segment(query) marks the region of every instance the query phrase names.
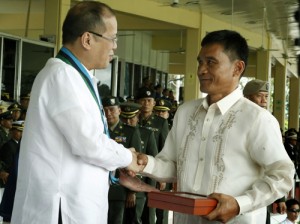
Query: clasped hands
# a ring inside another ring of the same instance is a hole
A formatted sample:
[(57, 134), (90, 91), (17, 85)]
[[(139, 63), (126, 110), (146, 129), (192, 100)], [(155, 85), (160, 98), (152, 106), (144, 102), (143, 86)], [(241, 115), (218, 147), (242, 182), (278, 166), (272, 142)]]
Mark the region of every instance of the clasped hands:
[(134, 148), (129, 148), (132, 153), (132, 161), (129, 166), (126, 167), (127, 173), (128, 175), (133, 176), (134, 176), (139, 173), (143, 171), (148, 162), (148, 158), (146, 154), (141, 154), (143, 153), (136, 152)]
[(159, 191), (154, 187), (152, 186), (147, 184), (137, 177), (136, 174), (142, 172), (147, 164), (148, 160), (147, 155), (143, 154), (140, 153), (135, 151), (134, 148), (130, 148), (130, 149), (132, 153), (132, 161), (129, 166), (128, 166), (124, 169), (119, 169), (120, 172), (119, 181), (121, 185), (135, 192), (144, 192)]

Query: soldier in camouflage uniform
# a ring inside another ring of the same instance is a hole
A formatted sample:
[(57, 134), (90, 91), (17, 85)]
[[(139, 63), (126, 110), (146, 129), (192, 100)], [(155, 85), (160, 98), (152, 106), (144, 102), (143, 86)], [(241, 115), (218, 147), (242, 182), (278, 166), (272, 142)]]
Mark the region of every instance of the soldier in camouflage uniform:
[[(127, 102), (120, 105), (121, 109), (121, 114), (120, 116), (122, 121), (127, 124), (132, 126), (137, 127), (140, 133), (142, 144), (141, 152), (150, 155), (155, 156), (158, 152), (154, 135), (153, 131), (147, 128), (139, 126), (138, 121), (138, 116), (141, 105), (135, 103)], [(130, 209), (126, 209), (126, 224), (142, 224), (142, 215), (146, 201), (147, 194), (143, 192), (137, 192), (135, 195), (135, 207)], [(141, 177), (143, 176), (138, 176), (141, 180), (150, 185), (155, 186), (155, 181), (149, 178)]]
[[(106, 97), (102, 99), (102, 102), (107, 120), (109, 130), (110, 138), (123, 145), (127, 148), (133, 147), (138, 152), (141, 148), (141, 141), (139, 131), (134, 127), (127, 125), (120, 121), (119, 116), (121, 112), (120, 105), (119, 101), (117, 97)], [(121, 224), (125, 221), (123, 217), (125, 210), (125, 205), (130, 206), (134, 206), (128, 202), (127, 203), (127, 198), (133, 193), (126, 188), (120, 185), (111, 185), (109, 191), (109, 204), (108, 219), (108, 223), (113, 224)]]

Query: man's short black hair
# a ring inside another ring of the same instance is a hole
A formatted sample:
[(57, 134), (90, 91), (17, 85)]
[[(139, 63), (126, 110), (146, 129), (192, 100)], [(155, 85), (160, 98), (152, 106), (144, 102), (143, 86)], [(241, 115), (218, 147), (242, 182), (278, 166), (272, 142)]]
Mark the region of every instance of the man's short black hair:
[(294, 205), (299, 205), (300, 207), (300, 205), (299, 201), (293, 198), (289, 199), (285, 202), (287, 207), (287, 209), (289, 209)]
[(85, 32), (89, 31), (102, 32), (106, 32), (106, 27), (104, 22), (104, 18), (114, 17), (115, 14), (112, 8), (107, 5), (103, 3), (92, 1), (84, 1), (78, 3), (71, 8), (68, 12), (66, 17), (64, 21), (62, 29), (63, 33), (62, 40), (63, 38), (63, 44), (75, 42), (74, 41)]
[(203, 39), (201, 43), (202, 47), (213, 44), (219, 44), (223, 46), (225, 51), (228, 56), (232, 61), (236, 59), (242, 60), (245, 64), (245, 68), (246, 68), (248, 60), (249, 50), (248, 45), (246, 39), (237, 32), (236, 31), (226, 30), (217, 30), (219, 31), (214, 31), (207, 34)]

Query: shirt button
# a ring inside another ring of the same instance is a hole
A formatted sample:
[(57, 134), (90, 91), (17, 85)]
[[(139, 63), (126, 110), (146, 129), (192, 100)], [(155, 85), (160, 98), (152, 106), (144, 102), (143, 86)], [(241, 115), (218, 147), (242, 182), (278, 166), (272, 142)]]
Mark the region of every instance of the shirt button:
[(204, 141), (207, 139), (204, 137), (202, 137), (201, 140)]
[(203, 161), (203, 158), (200, 158), (200, 161)]

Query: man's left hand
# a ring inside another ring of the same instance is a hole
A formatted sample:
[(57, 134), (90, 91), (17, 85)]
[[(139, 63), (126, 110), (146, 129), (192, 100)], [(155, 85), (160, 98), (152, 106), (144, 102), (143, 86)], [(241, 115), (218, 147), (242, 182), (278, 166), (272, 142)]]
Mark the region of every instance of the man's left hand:
[(217, 193), (213, 193), (208, 196), (210, 198), (216, 199), (218, 202), (216, 207), (214, 210), (204, 217), (205, 218), (211, 221), (219, 221), (223, 223), (227, 222), (231, 219), (239, 214), (240, 209), (238, 204), (234, 197), (228, 195)]

